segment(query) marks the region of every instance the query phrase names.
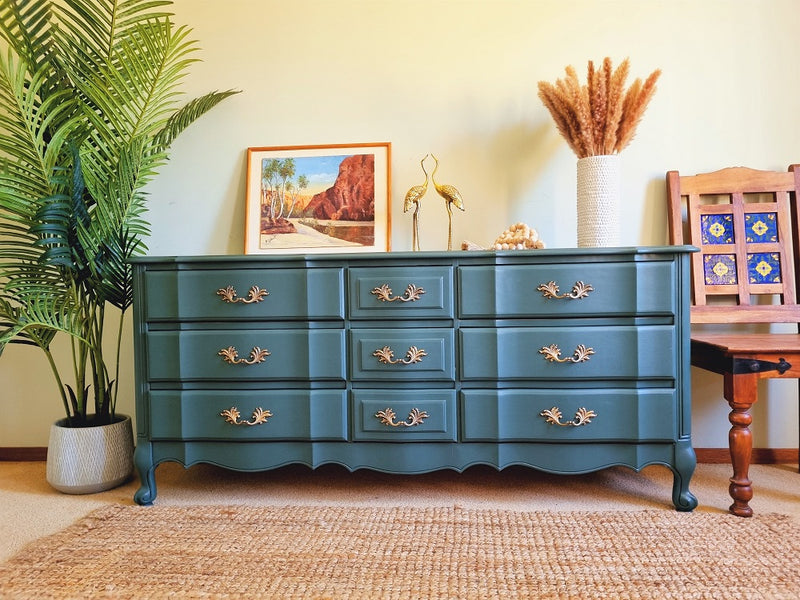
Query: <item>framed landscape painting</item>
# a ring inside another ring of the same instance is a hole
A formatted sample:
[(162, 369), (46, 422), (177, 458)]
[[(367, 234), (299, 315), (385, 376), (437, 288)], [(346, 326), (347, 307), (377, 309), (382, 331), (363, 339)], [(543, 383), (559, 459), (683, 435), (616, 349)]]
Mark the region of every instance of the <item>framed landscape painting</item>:
[(387, 142), (377, 143), (303, 146), (265, 147), (248, 148), (247, 158), (245, 254), (280, 253), (381, 252), (390, 250), (390, 173), (391, 145)]

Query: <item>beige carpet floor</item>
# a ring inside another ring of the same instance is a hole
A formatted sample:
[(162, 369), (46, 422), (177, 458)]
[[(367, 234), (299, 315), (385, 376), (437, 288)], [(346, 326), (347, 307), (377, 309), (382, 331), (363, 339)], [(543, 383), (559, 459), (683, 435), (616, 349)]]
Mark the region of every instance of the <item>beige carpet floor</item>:
[[(639, 473), (619, 467), (579, 476), (551, 475), (520, 467), (512, 467), (500, 472), (488, 467), (474, 467), (461, 474), (449, 471), (410, 476), (397, 476), (368, 471), (349, 472), (341, 467), (326, 466), (314, 471), (298, 465), (261, 473), (238, 473), (207, 465), (197, 465), (187, 470), (175, 463), (164, 463), (155, 470), (158, 489), (157, 505), (184, 506), (188, 505), (233, 504), (256, 506), (313, 505), (450, 507), (456, 505), (466, 508), (536, 511), (672, 510), (671, 497), (672, 474), (666, 467), (649, 466)], [(110, 505), (130, 505), (139, 482), (135, 479), (114, 490), (95, 495), (73, 496), (56, 492), (45, 481), (45, 462), (0, 462), (0, 560), (5, 560), (31, 540), (59, 531), (95, 509)], [(800, 477), (796, 464), (752, 465), (750, 474), (756, 492), (751, 504), (756, 514), (771, 512), (789, 515), (800, 523)], [(690, 487), (701, 503), (696, 512), (726, 514), (730, 501), (727, 489), (731, 466), (723, 464), (699, 464)]]
[(767, 512), (748, 519), (707, 512), (683, 513), (667, 510), (567, 512), (408, 506), (395, 507), (202, 505), (177, 506), (167, 504), (150, 507), (111, 505), (101, 508), (65, 530), (32, 543), (6, 563), (0, 563), (0, 596), (17, 600), (188, 598), (224, 600), (384, 600), (511, 600), (574, 598), (584, 600), (698, 600), (703, 599), (788, 600), (797, 598), (800, 573), (800, 523), (787, 516)]

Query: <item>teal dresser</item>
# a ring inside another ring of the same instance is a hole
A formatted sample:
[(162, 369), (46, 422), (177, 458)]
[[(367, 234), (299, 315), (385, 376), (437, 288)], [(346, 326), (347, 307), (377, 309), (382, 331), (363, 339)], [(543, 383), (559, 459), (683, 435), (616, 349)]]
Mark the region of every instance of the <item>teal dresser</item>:
[(483, 465), (524, 465), (552, 473), (577, 474), (622, 464), (637, 470), (654, 463), (666, 465), (674, 472), (673, 503), (678, 510), (691, 511), (698, 503), (687, 487), (696, 463), (690, 435), (688, 304), (690, 247), (560, 249), (532, 251), (142, 258), (135, 261), (136, 466), (142, 480), (134, 501), (150, 505), (156, 498), (155, 468), (160, 462), (209, 463), (240, 471), (266, 470), (297, 462), (313, 467), (328, 463), (406, 474)]

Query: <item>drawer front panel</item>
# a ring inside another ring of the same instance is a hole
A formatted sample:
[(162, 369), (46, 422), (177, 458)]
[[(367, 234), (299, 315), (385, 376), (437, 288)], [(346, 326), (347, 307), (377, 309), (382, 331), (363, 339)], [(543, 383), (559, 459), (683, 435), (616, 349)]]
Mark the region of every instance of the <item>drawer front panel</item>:
[[(555, 442), (576, 441), (673, 441), (677, 433), (677, 404), (674, 390), (665, 389), (625, 390), (470, 390), (462, 392), (463, 441), (551, 441)], [(578, 413), (582, 410), (594, 412), (595, 416), (586, 416), (589, 412)], [(548, 423), (548, 416), (552, 418), (557, 423)], [(549, 415), (541, 415), (542, 411), (551, 411)]]
[(553, 327), (465, 328), (459, 331), (462, 353), (461, 378), (465, 380), (489, 379), (595, 379), (676, 378), (676, 332), (673, 326), (598, 326), (594, 327)]
[(453, 268), (448, 266), (418, 267), (354, 268), (349, 270), (349, 297), (350, 317), (355, 319), (416, 318), (451, 318), (453, 314)]
[(673, 262), (648, 262), (641, 263), (557, 264), (543, 265), (469, 266), (460, 268), (459, 316), (463, 318), (526, 317), (656, 314), (675, 314), (676, 300), (674, 288), (675, 267)]
[(352, 392), (353, 410), (353, 440), (358, 441), (456, 441), (457, 436), (455, 390), (428, 390), (396, 391), (360, 389)]
[(437, 328), (415, 329), (365, 329), (351, 330), (351, 376), (353, 380), (383, 380), (390, 381), (425, 380), (454, 381), (454, 335), (451, 329)]
[[(299, 330), (250, 330), (178, 331), (157, 331), (149, 333), (144, 340), (147, 346), (147, 365), (150, 380), (312, 380), (344, 380), (344, 331), (339, 329)], [(258, 349), (269, 352), (268, 356), (258, 356)], [(231, 363), (231, 359), (242, 362)]]
[[(231, 390), (223, 391), (161, 391), (151, 391), (150, 430), (152, 439), (196, 439), (242, 441), (247, 440), (328, 440), (347, 441), (347, 409), (345, 390), (296, 390), (252, 391)], [(229, 423), (222, 411), (237, 410), (240, 416), (230, 415), (234, 422), (255, 422), (254, 426)], [(259, 408), (270, 413), (261, 423), (255, 413)]]
[[(312, 319), (342, 319), (344, 315), (343, 286), (343, 268), (326, 268), (322, 269), (264, 269), (179, 271), (174, 272), (148, 271), (145, 278), (146, 310), (145, 318), (149, 320), (193, 319), (235, 320)], [(253, 286), (259, 288), (251, 293)]]

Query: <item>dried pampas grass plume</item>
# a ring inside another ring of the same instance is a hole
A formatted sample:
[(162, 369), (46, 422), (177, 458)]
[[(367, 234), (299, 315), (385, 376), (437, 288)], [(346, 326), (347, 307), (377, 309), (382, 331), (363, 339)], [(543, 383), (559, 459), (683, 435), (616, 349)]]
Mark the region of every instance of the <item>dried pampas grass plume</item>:
[(662, 71), (656, 70), (643, 82), (638, 77), (626, 92), (625, 83), (629, 73), (629, 59), (625, 59), (615, 70), (609, 57), (605, 57), (601, 68), (597, 69), (592, 61), (588, 61), (587, 84), (581, 85), (574, 67), (566, 67), (566, 78), (557, 80), (554, 84), (543, 81), (538, 82), (538, 95), (552, 116), (559, 132), (579, 158), (618, 153), (630, 143), (638, 125), (656, 89), (656, 82)]

